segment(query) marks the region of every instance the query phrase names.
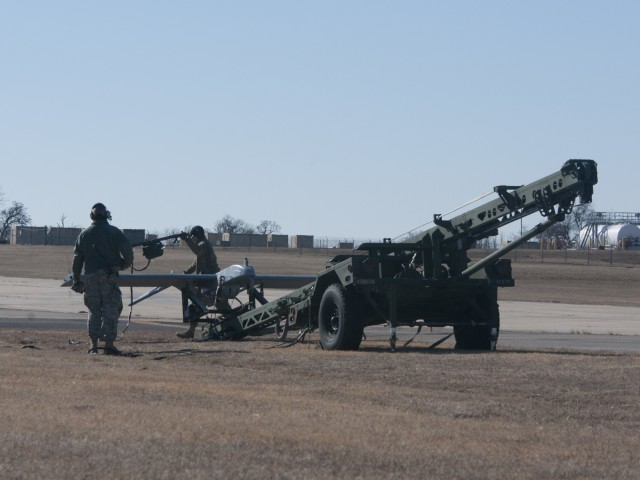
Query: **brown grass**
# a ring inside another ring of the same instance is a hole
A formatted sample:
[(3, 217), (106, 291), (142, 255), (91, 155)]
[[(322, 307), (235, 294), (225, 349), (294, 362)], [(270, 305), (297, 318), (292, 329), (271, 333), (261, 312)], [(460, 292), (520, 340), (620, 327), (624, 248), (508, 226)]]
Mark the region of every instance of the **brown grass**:
[(366, 341), (359, 352), (327, 352), (316, 348), (313, 342), (280, 349), (270, 340), (253, 338), (238, 342), (178, 343), (170, 333), (132, 333), (119, 344), (131, 357), (86, 356), (86, 345), (69, 345), (69, 332), (4, 331), (0, 347), (2, 362), (2, 412), (0, 416), (1, 478), (90, 478), (93, 474), (124, 478), (537, 478), (636, 478), (640, 473), (640, 355), (502, 350), (493, 354), (461, 354), (448, 349), (428, 351), (420, 344), (395, 354), (388, 353), (385, 344)]
[[(392, 355), (385, 343), (366, 340), (359, 352), (328, 352), (316, 348), (314, 336), (306, 343), (280, 349), (269, 337), (250, 338), (236, 342), (178, 342), (172, 332), (129, 331), (118, 345), (130, 357), (86, 356), (85, 331), (51, 331), (3, 329), (0, 338), (0, 478), (17, 479), (56, 478), (251, 478), (387, 478), (479, 479), (484, 478), (632, 479), (640, 476), (640, 355), (559, 351), (500, 350), (493, 354), (460, 353), (445, 347), (430, 352), (421, 342)], [(606, 285), (590, 295), (571, 289), (572, 282), (589, 282), (609, 271), (612, 278), (631, 278), (637, 287), (636, 267), (550, 266), (514, 262), (518, 287), (502, 292), (536, 291), (539, 299), (605, 296)], [(254, 265), (288, 270), (274, 273), (311, 273), (323, 268), (326, 257), (275, 253), (276, 257), (230, 252), (229, 262), (220, 251), (221, 265), (239, 262), (247, 254)], [(31, 264), (35, 251), (17, 261), (19, 247), (14, 248), (15, 267), (0, 247), (0, 276), (11, 270), (49, 272), (53, 279), (66, 263), (44, 251), (35, 268)], [(192, 255), (176, 258), (168, 253), (152, 267), (179, 271)], [(617, 302), (635, 304), (636, 287), (619, 294)]]

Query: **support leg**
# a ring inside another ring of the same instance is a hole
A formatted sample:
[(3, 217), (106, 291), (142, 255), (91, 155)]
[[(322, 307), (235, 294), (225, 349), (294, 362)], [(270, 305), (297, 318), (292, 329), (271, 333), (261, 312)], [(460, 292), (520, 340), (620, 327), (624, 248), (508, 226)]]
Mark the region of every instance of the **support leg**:
[(389, 314), (390, 326), (390, 336), (389, 340), (390, 344), (391, 352), (395, 352), (396, 348), (397, 334), (396, 335), (397, 327), (397, 286), (389, 286), (388, 289), (389, 304), (390, 308)]

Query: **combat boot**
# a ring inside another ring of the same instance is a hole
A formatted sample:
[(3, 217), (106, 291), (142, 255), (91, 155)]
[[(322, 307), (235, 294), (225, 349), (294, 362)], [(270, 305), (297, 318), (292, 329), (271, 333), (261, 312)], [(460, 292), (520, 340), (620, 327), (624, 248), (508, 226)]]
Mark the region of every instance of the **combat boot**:
[(90, 336), (90, 347), (88, 351), (89, 354), (97, 354), (98, 352), (98, 339), (96, 338), (91, 338)]
[(114, 346), (113, 341), (106, 341), (104, 348), (104, 354), (107, 355), (120, 355), (121, 351)]
[(184, 332), (180, 332), (176, 333), (177, 338), (188, 339), (193, 339), (194, 337), (195, 329), (197, 324), (195, 323), (190, 323), (188, 330)]

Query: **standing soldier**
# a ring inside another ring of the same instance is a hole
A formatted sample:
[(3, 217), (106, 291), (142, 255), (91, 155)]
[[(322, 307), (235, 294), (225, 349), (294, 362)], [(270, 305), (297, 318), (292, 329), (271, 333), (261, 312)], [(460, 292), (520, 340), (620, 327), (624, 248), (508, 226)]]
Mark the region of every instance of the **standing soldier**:
[[(211, 244), (206, 237), (203, 227), (199, 226), (194, 226), (188, 235), (185, 233), (180, 236), (185, 241), (196, 257), (193, 262), (184, 272), (186, 274), (214, 274), (220, 271), (215, 253)], [(197, 319), (190, 321), (188, 331), (175, 333), (179, 338), (190, 339), (194, 337), (195, 330), (198, 324)], [(207, 285), (202, 283), (197, 286), (206, 289)], [(187, 309), (187, 304), (182, 306)]]
[[(113, 345), (117, 335), (118, 318), (123, 308), (121, 292), (117, 283), (118, 272), (125, 269), (133, 263), (133, 252), (131, 244), (120, 229), (108, 223), (112, 216), (103, 203), (97, 203), (91, 208), (90, 217), (93, 223), (79, 234), (75, 244), (72, 270), (74, 283), (71, 288), (78, 293), (84, 293), (84, 302), (89, 310), (88, 323), (88, 333), (91, 344), (88, 353), (95, 354), (98, 350), (98, 339), (104, 335), (104, 354), (116, 355), (122, 353)], [(84, 279), (79, 279), (84, 265)]]

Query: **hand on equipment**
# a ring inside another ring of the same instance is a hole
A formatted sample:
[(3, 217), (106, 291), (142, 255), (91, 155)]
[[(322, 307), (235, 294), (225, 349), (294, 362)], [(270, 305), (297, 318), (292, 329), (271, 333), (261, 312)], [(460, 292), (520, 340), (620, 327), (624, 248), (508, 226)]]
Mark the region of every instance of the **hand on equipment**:
[(80, 280), (74, 280), (73, 284), (72, 284), (71, 288), (74, 292), (82, 294), (84, 293), (86, 288), (84, 283)]

